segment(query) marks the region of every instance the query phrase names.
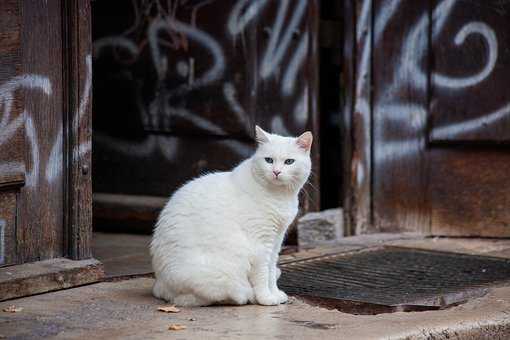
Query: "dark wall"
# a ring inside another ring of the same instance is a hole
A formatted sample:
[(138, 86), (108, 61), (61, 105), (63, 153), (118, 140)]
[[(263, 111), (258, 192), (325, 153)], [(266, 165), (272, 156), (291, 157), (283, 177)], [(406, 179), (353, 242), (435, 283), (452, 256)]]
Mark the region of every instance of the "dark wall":
[(320, 11), (321, 21), (319, 38), (320, 52), (319, 67), (320, 71), (319, 100), (320, 109), (321, 169), (321, 208), (325, 209), (338, 207), (343, 205), (343, 179), (342, 112), (343, 89), (341, 84), (343, 56), (343, 30), (342, 1), (322, 0)]
[(303, 211), (320, 208), (319, 109), (318, 39), (319, 11), (318, 1), (303, 0), (287, 2), (272, 0), (255, 2), (247, 1), (135, 1), (119, 3), (97, 0), (93, 4), (94, 88), (93, 116), (94, 120), (94, 192), (138, 196), (142, 195), (166, 197), (189, 179), (208, 171), (227, 170), (252, 153), (254, 148), (254, 125), (258, 124), (270, 131), (284, 135), (296, 135), (311, 129), (316, 137), (313, 152), (314, 173), (303, 197)]

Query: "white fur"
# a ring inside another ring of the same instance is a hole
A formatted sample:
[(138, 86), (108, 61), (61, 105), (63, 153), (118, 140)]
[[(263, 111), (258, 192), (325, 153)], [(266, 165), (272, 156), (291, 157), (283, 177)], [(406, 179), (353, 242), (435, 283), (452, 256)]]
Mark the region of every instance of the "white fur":
[[(151, 246), (152, 261), (156, 279), (153, 289), (154, 296), (181, 306), (202, 306), (220, 303), (235, 304), (257, 303), (264, 305), (274, 305), (287, 302), (287, 295), (276, 286), (280, 272), (276, 265), (282, 242), (289, 224), (293, 221), (298, 211), (298, 193), (308, 178), (311, 167), (309, 152), (312, 140), (311, 133), (307, 132), (296, 139), (266, 133), (257, 126), (258, 149), (252, 157), (244, 161), (231, 171), (209, 174), (193, 180), (175, 192), (163, 210), (156, 225)], [(284, 165), (285, 159), (296, 159), (292, 165)], [(273, 157), (273, 164), (267, 164), (265, 157)], [(272, 170), (281, 171), (276, 177)]]

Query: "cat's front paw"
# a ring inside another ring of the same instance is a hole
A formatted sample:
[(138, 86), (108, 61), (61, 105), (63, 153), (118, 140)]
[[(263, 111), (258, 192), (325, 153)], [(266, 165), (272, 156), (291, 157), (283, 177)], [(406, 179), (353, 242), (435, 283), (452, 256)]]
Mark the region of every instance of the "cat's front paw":
[(279, 289), (278, 290), (275, 294), (277, 297), (280, 304), (286, 303), (288, 300), (288, 295), (283, 291)]
[(279, 302), (279, 298), (278, 296), (274, 294), (267, 293), (265, 294), (261, 294), (256, 296), (257, 303), (261, 305), (271, 306), (273, 305), (277, 305), (281, 302)]

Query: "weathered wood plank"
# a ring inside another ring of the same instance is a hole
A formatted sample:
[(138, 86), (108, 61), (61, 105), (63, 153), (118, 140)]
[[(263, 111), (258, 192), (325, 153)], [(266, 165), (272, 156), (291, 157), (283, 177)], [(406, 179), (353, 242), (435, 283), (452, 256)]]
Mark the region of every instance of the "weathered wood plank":
[(33, 262), (4, 268), (0, 268), (0, 301), (9, 299), (52, 291), (91, 283), (99, 281), (104, 277), (103, 269), (101, 263), (96, 260), (92, 259), (77, 261), (62, 258)]
[[(354, 46), (353, 51), (347, 52), (354, 59), (350, 76), (354, 77), (353, 86), (353, 102), (347, 104), (353, 109), (350, 124), (351, 150), (348, 157), (349, 175), (348, 181), (350, 188), (348, 192), (349, 207), (347, 215), (349, 228), (357, 234), (370, 232), (372, 224), (372, 185), (371, 181), (372, 175), (372, 99), (371, 95), (372, 75), (371, 63), (373, 54), (371, 41), (373, 32), (372, 21), (372, 0), (352, 0), (354, 16), (350, 23), (356, 26), (351, 29), (351, 33)], [(353, 47), (345, 46), (349, 49)]]
[(427, 120), (429, 92), (428, 93), (430, 17), (431, 1), (426, 1), (376, 1), (374, 6), (373, 73), (373, 202), (374, 225), (377, 230), (385, 232), (402, 231), (416, 231), (428, 233), (430, 226), (430, 209), (427, 196), (427, 166), (425, 133)]
[(510, 97), (508, 89), (508, 80), (510, 76), (510, 31), (507, 26), (510, 21), (510, 2), (489, 0), (481, 2), (466, 1), (437, 4), (443, 8), (434, 17), (432, 48), (434, 67), (431, 78), (432, 93), (430, 119), (430, 140), (435, 143), (467, 142), (474, 143), (510, 143)]
[(91, 176), (92, 120), (91, 108), (92, 104), (92, 54), (91, 31), (91, 10), (89, 1), (70, 0), (64, 3), (66, 31), (63, 37), (65, 49), (64, 61), (66, 86), (64, 90), (64, 103), (67, 115), (65, 119), (66, 129), (65, 137), (67, 141), (66, 147), (63, 151), (67, 160), (68, 167), (65, 175), (67, 199), (65, 209), (66, 247), (72, 259), (83, 259), (91, 257), (92, 217), (92, 180)]
[(17, 256), (16, 251), (17, 247), (16, 242), (16, 219), (17, 195), (15, 191), (0, 191), (0, 267), (9, 265), (16, 264), (17, 260)]
[(27, 184), (20, 190), (18, 223), (17, 227), (19, 262), (27, 262), (58, 257), (65, 255), (63, 238), (64, 204), (63, 156), (62, 53), (62, 4), (60, 0), (41, 1), (22, 1), (22, 74), (25, 80), (23, 91), (24, 96), (23, 107), (26, 114), (26, 122), (25, 126), (27, 145), (26, 160)]
[(25, 149), (24, 116), (20, 104), (23, 79), (19, 77), (21, 61), (21, 14), (20, 3), (15, 0), (9, 0), (0, 2), (0, 126), (0, 187), (11, 186), (21, 186), (25, 180)]
[(510, 155), (506, 150), (472, 149), (454, 149), (434, 150), (431, 168), (430, 192), (432, 208), (432, 231), (433, 235), (510, 237), (510, 177), (507, 172), (510, 162)]
[(16, 75), (19, 70), (20, 62), (20, 37), (21, 33), (20, 26), (21, 17), (20, 6), (20, 2), (16, 0), (5, 0), (0, 3), (0, 60), (0, 85), (4, 81)]

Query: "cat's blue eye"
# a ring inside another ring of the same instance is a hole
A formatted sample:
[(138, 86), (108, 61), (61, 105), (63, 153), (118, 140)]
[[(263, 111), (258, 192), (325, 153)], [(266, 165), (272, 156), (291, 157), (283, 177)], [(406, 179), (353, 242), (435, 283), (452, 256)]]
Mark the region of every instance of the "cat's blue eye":
[(287, 165), (290, 165), (294, 163), (296, 161), (293, 159), (286, 159), (284, 163)]
[(267, 163), (272, 164), (273, 163), (273, 159), (268, 157), (266, 157), (265, 160)]

